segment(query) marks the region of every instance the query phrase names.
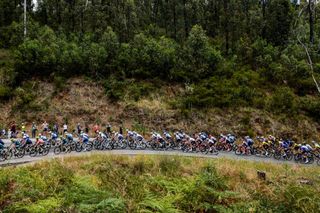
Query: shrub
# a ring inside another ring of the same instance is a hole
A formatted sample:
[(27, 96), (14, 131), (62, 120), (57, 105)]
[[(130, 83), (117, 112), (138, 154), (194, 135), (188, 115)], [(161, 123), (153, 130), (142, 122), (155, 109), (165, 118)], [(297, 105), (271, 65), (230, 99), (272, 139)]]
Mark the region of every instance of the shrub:
[(58, 76), (54, 76), (54, 78), (53, 82), (55, 86), (55, 91), (58, 92), (63, 91), (66, 86), (66, 79), (64, 77)]
[(115, 101), (124, 100), (124, 98), (127, 98), (131, 100), (138, 101), (139, 99), (148, 95), (152, 92), (156, 90), (155, 86), (151, 83), (147, 82), (130, 80), (124, 80), (112, 78), (107, 79), (104, 84), (107, 96), (111, 99)]
[(199, 174), (194, 182), (190, 186), (185, 189), (184, 196), (182, 199), (182, 205), (184, 210), (190, 212), (214, 212), (227, 211), (228, 207), (232, 205), (232, 201), (235, 201), (236, 197), (235, 193), (228, 191), (226, 184), (225, 179), (219, 175), (216, 169), (213, 165), (206, 165)]
[(178, 158), (170, 157), (162, 157), (160, 160), (159, 165), (161, 172), (167, 175), (174, 176), (174, 175), (178, 175), (177, 170), (178, 172), (181, 166), (181, 162)]
[(304, 111), (312, 118), (318, 121), (320, 121), (320, 100), (317, 98), (307, 97), (303, 97), (305, 98), (301, 98), (299, 104), (299, 108)]
[(271, 97), (269, 100), (269, 109), (274, 112), (277, 113), (292, 113), (296, 112), (296, 103), (295, 96), (291, 89), (287, 87), (279, 87), (281, 88), (277, 88), (275, 92)]
[(0, 85), (0, 99), (6, 99), (11, 97), (12, 93), (11, 94), (11, 90), (8, 86), (2, 85)]

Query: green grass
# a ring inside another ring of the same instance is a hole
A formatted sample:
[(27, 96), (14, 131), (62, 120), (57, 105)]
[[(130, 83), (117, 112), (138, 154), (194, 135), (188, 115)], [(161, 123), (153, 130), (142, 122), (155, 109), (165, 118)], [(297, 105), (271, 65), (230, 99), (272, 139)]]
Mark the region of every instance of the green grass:
[[(310, 167), (270, 164), (222, 159), (202, 159), (179, 157), (138, 156), (134, 157), (99, 155), (67, 158), (0, 170), (0, 211), (5, 212), (317, 212), (320, 212), (320, 169), (316, 167)], [(264, 170), (267, 174), (267, 181), (258, 180), (256, 170)], [(308, 179), (312, 185), (301, 184), (300, 179)]]

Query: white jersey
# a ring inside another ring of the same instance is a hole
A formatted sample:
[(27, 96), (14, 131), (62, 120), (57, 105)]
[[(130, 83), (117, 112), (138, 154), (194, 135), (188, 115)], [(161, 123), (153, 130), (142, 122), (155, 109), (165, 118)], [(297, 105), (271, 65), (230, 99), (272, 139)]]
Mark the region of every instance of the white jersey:
[(105, 134), (101, 132), (100, 131), (99, 135), (101, 138), (106, 139), (107, 138), (106, 134)]

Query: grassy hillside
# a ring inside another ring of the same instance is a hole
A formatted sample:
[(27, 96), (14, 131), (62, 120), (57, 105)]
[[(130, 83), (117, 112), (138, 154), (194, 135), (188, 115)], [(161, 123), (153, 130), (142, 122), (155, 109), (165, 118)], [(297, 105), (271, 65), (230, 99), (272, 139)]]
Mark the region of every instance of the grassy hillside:
[(184, 129), (191, 132), (203, 130), (207, 130), (216, 134), (223, 132), (233, 132), (240, 135), (274, 134), (280, 137), (293, 137), (297, 140), (312, 139), (316, 139), (319, 137), (317, 132), (320, 128), (319, 124), (309, 117), (302, 114), (293, 114), (289, 117), (287, 113), (279, 114), (274, 114), (262, 109), (256, 109), (248, 107), (219, 108), (193, 109), (186, 111), (180, 109), (173, 106), (172, 102), (177, 101), (177, 97), (185, 92), (187, 89), (181, 85), (164, 85), (160, 86), (156, 89), (152, 90), (146, 95), (141, 95), (137, 101), (131, 97), (135, 94), (137, 95), (141, 93), (129, 88), (131, 88), (138, 84), (149, 84), (145, 82), (137, 83), (132, 82), (127, 84), (125, 88), (122, 100), (116, 102), (107, 97), (107, 92), (103, 85), (95, 83), (92, 80), (84, 78), (73, 78), (61, 83), (59, 79), (51, 82), (35, 80), (26, 82), (24, 85), (15, 90), (16, 96), (12, 99), (3, 102), (0, 106), (0, 127), (7, 125), (14, 120), (18, 123), (36, 121), (41, 122), (45, 119), (49, 122), (53, 122), (58, 121), (61, 125), (66, 119), (72, 127), (79, 122), (83, 124), (87, 123), (92, 125), (96, 122), (103, 124), (110, 122), (115, 126), (123, 123), (124, 126), (133, 128), (143, 133), (148, 133), (153, 129), (161, 130), (165, 128), (174, 129)]
[[(221, 159), (199, 159), (176, 157), (150, 157), (144, 156), (126, 157), (102, 155), (67, 158), (53, 161), (37, 163), (33, 165), (8, 168), (0, 170), (0, 211), (5, 212), (133, 212), (309, 212), (320, 212), (320, 200), (319, 196), (320, 189), (319, 168), (269, 164)], [(265, 171), (267, 175), (267, 181), (257, 179), (257, 170)]]

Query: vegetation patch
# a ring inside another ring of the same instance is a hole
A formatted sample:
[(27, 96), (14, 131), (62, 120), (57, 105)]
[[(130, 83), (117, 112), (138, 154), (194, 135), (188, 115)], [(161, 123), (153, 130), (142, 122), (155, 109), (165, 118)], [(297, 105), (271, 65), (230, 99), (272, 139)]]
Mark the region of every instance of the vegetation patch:
[[(5, 168), (0, 171), (0, 211), (5, 212), (59, 212), (63, 211), (82, 212), (224, 212), (271, 212), (317, 212), (320, 207), (319, 193), (320, 189), (319, 168), (315, 167), (291, 166), (222, 159), (203, 159), (180, 157), (158, 156), (139, 156), (131, 157), (100, 155), (93, 155), (89, 157), (72, 157), (13, 168)], [(257, 175), (257, 170), (266, 171), (267, 181), (260, 180)], [(312, 185), (304, 184), (301, 179), (308, 180)]]

